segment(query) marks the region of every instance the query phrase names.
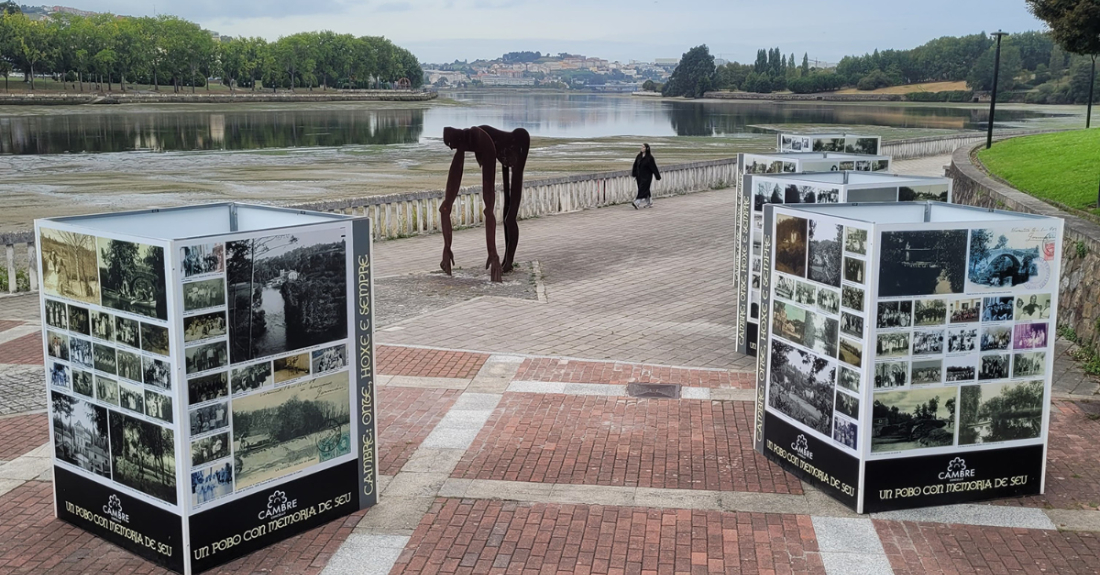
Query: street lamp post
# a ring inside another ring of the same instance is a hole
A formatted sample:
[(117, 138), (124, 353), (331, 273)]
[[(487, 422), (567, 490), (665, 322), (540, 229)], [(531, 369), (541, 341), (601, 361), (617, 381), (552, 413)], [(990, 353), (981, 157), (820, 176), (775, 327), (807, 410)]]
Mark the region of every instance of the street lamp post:
[(1001, 46), (1001, 41), (1002, 37), (1008, 35), (1002, 31), (998, 30), (998, 32), (992, 33), (991, 36), (995, 37), (997, 42), (996, 47), (994, 69), (993, 83), (988, 124), (986, 150), (992, 146), (993, 129), (995, 112), (999, 78), (999, 70)]

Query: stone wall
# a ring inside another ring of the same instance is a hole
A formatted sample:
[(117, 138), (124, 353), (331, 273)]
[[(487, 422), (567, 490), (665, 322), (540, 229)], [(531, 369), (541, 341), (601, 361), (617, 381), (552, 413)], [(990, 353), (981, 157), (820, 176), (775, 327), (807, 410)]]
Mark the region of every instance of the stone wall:
[(389, 90), (319, 91), (286, 92), (240, 91), (228, 93), (210, 93), (200, 90), (193, 94), (189, 92), (174, 93), (168, 92), (137, 92), (101, 94), (86, 93), (52, 92), (9, 94), (0, 94), (0, 105), (71, 105), (94, 104), (145, 104), (168, 103), (244, 103), (267, 102), (319, 102), (342, 101), (424, 101), (437, 98), (439, 94), (433, 91), (409, 90)]
[(953, 194), (956, 202), (969, 205), (1059, 217), (1065, 220), (1058, 318), (1059, 325), (1074, 330), (1081, 343), (1095, 349), (1100, 342), (1100, 281), (1096, 281), (1100, 268), (1100, 226), (1086, 218), (1070, 213), (1011, 187), (989, 176), (973, 157), (974, 147), (968, 146), (956, 150), (946, 175), (954, 180)]

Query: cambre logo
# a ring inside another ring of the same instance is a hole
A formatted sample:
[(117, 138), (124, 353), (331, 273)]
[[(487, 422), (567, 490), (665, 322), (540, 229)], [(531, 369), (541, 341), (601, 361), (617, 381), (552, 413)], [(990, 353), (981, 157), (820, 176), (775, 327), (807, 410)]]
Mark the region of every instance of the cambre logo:
[(130, 522), (127, 514), (123, 512), (120, 499), (115, 493), (109, 496), (108, 504), (103, 507), (103, 512), (117, 521), (125, 523)]
[(966, 462), (961, 457), (957, 457), (949, 462), (946, 472), (942, 472), (937, 475), (940, 480), (952, 480), (954, 481), (973, 478), (976, 470), (967, 468)]
[(807, 437), (803, 434), (799, 434), (795, 441), (791, 446), (792, 450), (804, 459), (809, 460), (813, 460), (813, 453), (809, 450)]
[(286, 494), (280, 490), (276, 490), (268, 498), (267, 508), (258, 513), (258, 518), (262, 520), (269, 519), (276, 519), (297, 508), (297, 503), (296, 499), (287, 499)]

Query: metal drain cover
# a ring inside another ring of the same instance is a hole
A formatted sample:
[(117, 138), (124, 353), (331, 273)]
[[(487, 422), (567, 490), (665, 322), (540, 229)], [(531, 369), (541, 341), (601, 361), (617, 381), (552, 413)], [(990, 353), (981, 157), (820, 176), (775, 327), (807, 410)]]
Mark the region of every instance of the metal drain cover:
[(681, 386), (678, 384), (658, 384), (636, 383), (631, 383), (627, 385), (627, 392), (629, 396), (639, 398), (655, 398), (676, 399), (680, 399)]

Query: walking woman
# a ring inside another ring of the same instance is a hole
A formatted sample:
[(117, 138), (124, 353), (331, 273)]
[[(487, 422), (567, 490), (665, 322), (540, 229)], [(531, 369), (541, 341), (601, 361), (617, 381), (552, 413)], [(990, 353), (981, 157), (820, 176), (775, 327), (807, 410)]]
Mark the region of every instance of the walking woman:
[(633, 164), (632, 175), (636, 180), (638, 187), (637, 197), (633, 202), (634, 209), (639, 209), (644, 201), (646, 207), (652, 207), (651, 192), (650, 187), (654, 177), (659, 181), (661, 178), (658, 168), (651, 153), (649, 144), (643, 144), (640, 152), (637, 156)]

